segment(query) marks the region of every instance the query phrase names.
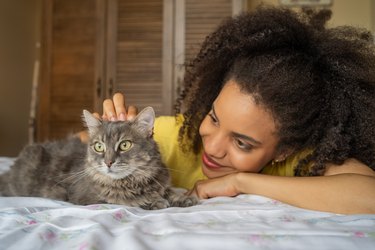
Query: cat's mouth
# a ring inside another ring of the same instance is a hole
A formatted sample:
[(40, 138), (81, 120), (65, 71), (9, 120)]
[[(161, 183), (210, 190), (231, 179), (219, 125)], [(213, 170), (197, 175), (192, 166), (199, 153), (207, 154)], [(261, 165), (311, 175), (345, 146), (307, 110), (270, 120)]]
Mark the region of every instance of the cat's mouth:
[(116, 180), (125, 178), (131, 175), (132, 175), (133, 171), (125, 170), (120, 170), (113, 166), (110, 168), (106, 167), (108, 166), (104, 166), (99, 169), (99, 172), (105, 175), (110, 177), (111, 178)]

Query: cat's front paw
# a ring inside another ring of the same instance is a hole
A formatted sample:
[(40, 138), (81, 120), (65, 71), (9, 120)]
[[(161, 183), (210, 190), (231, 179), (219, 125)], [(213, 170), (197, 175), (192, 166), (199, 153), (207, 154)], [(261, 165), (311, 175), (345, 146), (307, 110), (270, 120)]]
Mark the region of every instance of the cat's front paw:
[(189, 196), (185, 194), (187, 190), (172, 188), (168, 188), (166, 193), (166, 197), (169, 201), (172, 207), (187, 207), (191, 206), (196, 205), (199, 203), (199, 199), (195, 196)]
[(162, 209), (170, 207), (170, 202), (169, 204), (168, 200), (164, 199), (160, 199), (155, 201), (150, 204), (144, 206), (140, 206), (143, 208), (149, 210), (155, 210)]
[(177, 206), (182, 207), (187, 207), (197, 205), (199, 203), (199, 199), (197, 197), (193, 196), (183, 196), (178, 202)]
[(197, 197), (193, 196), (189, 196), (181, 194), (181, 195), (174, 196), (171, 202), (171, 206), (178, 207), (188, 207), (196, 205), (199, 203), (199, 199)]

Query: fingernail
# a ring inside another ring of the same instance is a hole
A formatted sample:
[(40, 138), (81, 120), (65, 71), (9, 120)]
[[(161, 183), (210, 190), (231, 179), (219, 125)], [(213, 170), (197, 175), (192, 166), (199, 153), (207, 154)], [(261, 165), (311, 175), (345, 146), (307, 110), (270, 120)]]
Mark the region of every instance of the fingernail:
[(116, 117), (115, 116), (111, 116), (110, 121), (116, 121)]
[(124, 121), (126, 120), (126, 117), (124, 113), (120, 113), (119, 118), (119, 120)]

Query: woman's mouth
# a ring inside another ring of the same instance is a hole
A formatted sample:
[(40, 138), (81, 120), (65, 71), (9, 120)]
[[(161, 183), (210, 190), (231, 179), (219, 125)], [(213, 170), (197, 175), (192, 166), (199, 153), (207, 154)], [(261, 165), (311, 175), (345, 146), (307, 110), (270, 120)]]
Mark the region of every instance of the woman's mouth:
[(222, 166), (217, 163), (213, 160), (205, 153), (203, 153), (202, 156), (202, 161), (205, 166), (211, 169), (218, 169), (222, 167)]

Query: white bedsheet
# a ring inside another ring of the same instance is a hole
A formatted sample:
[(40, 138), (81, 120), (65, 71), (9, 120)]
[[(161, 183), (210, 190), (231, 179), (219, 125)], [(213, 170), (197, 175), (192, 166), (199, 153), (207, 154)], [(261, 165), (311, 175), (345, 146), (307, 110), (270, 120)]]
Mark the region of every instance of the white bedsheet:
[[(151, 211), (117, 205), (102, 204), (85, 206), (79, 206), (64, 202), (48, 199), (27, 197), (0, 197), (0, 249), (109, 249), (171, 249), (175, 250), (192, 249), (210, 249), (214, 250), (225, 249), (235, 250), (240, 249), (331, 249), (339, 250), (352, 249), (375, 249), (375, 215), (354, 215), (348, 216), (312, 211), (293, 207), (268, 198), (252, 195), (241, 195), (235, 198), (225, 197), (220, 197), (202, 201), (199, 205), (187, 208), (173, 208)], [(0, 158), (0, 171), (6, 169), (13, 159)]]

